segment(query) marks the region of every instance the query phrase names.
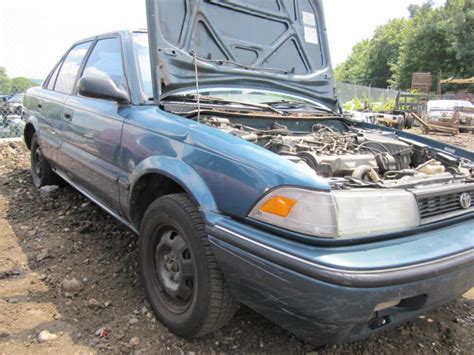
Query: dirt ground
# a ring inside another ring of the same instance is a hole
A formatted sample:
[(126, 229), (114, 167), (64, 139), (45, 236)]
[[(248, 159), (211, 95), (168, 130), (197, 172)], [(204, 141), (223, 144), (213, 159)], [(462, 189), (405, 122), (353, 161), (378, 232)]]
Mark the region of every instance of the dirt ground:
[[(41, 192), (32, 186), (29, 173), (29, 154), (22, 143), (0, 144), (0, 354), (35, 354), (58, 353), (68, 354), (111, 353), (132, 353), (139, 354), (165, 352), (184, 353), (271, 353), (360, 354), (383, 353), (403, 354), (420, 353), (440, 353), (471, 354), (474, 347), (474, 289), (460, 299), (385, 334), (360, 342), (339, 346), (318, 347), (299, 339), (245, 307), (241, 307), (233, 321), (217, 333), (195, 340), (187, 340), (172, 335), (153, 317), (144, 298), (143, 288), (138, 275), (136, 237), (124, 227), (92, 204), (78, 192), (67, 186), (50, 193)], [(472, 135), (463, 142), (472, 150)]]
[[(474, 134), (468, 133), (461, 133), (455, 136), (450, 135), (433, 133), (429, 135), (423, 135), (423, 136), (450, 144), (472, 151), (474, 151)], [(414, 128), (410, 131), (413, 133), (422, 135), (420, 128)]]

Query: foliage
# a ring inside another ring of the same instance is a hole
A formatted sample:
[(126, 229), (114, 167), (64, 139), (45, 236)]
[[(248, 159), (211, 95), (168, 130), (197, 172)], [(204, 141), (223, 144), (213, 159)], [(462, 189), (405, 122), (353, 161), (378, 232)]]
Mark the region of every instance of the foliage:
[(12, 93), (16, 93), (23, 92), (32, 87), (36, 86), (38, 85), (31, 80), (27, 78), (23, 77), (17, 77), (12, 79), (11, 80)]
[(342, 105), (344, 111), (360, 111), (369, 110), (375, 112), (390, 112), (394, 110), (396, 105), (395, 99), (388, 99), (380, 98), (380, 100), (376, 102), (371, 101), (369, 98), (361, 99), (355, 98), (350, 101), (346, 102)]
[(403, 40), (404, 31), (407, 26), (407, 20), (403, 19), (393, 19), (385, 25), (378, 27), (370, 43), (367, 75), (371, 82), (371, 86), (384, 88), (390, 85), (389, 79), (392, 77), (392, 69), (397, 64), (400, 53), (400, 45)]
[(31, 80), (27, 78), (23, 77), (18, 77), (11, 79), (8, 76), (5, 69), (2, 67), (0, 67), (0, 94), (5, 94), (9, 95), (26, 91), (28, 88), (33, 87), (38, 85)]
[(421, 7), (416, 13), (405, 30), (405, 34), (400, 53), (399, 59), (397, 65), (394, 69), (393, 82), (397, 87), (404, 88), (411, 87), (412, 72), (431, 72), (436, 76), (440, 71), (451, 72), (454, 65), (455, 59), (452, 52), (448, 50), (450, 44), (447, 34), (445, 13), (444, 8), (433, 9), (430, 7)]
[(432, 0), (420, 6), (414, 5), (409, 5), (410, 19), (395, 19), (377, 28), (372, 39), (363, 41), (355, 45), (352, 53), (346, 61), (336, 68), (336, 80), (352, 83), (356, 82), (377, 87), (385, 87), (390, 86), (402, 89), (408, 89), (411, 85), (412, 72), (431, 72), (435, 78), (441, 71), (443, 78), (452, 77), (468, 78), (474, 76), (474, 0), (446, 0), (446, 5), (434, 9)]
[(6, 70), (2, 67), (0, 67), (0, 94), (9, 94), (11, 90), (11, 82), (6, 73)]
[(353, 47), (352, 52), (346, 61), (335, 69), (334, 74), (337, 81), (345, 82), (358, 83), (365, 84), (365, 79), (367, 76), (367, 67), (369, 55), (370, 44), (370, 40), (365, 40), (358, 43)]

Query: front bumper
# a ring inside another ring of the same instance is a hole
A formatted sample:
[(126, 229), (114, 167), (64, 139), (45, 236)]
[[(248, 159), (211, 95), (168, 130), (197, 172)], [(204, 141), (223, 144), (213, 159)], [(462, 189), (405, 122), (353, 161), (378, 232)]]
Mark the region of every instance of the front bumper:
[(474, 221), (470, 220), (448, 227), (394, 241), (387, 241), (364, 245), (333, 248), (302, 245), (270, 234), (229, 219), (222, 219), (216, 226), (209, 228), (209, 237), (213, 250), (226, 278), (238, 300), (278, 324), (299, 336), (321, 343), (339, 343), (360, 339), (402, 323), (460, 296), (474, 285)]

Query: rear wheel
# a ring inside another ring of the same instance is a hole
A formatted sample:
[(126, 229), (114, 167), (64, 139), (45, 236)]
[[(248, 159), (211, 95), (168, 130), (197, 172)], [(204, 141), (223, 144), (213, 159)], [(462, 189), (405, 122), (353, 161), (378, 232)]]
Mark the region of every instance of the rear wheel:
[(32, 179), (35, 186), (39, 188), (40, 187), (50, 185), (58, 185), (61, 181), (59, 177), (53, 171), (49, 163), (44, 156), (40, 147), (37, 136), (35, 132), (31, 140), (30, 152), (31, 150), (31, 169)]
[(211, 251), (204, 224), (199, 211), (186, 194), (174, 194), (161, 197), (151, 204), (144, 216), (140, 233), (139, 251), (140, 255), (140, 269), (148, 300), (158, 319), (175, 334), (186, 337), (201, 336), (214, 331), (226, 324), (233, 316), (237, 308), (237, 304), (223, 280), (223, 276)]

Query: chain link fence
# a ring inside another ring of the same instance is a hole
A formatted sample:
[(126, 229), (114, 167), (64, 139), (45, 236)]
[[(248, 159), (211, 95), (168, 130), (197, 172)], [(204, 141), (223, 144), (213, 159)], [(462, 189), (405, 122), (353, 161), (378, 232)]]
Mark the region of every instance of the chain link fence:
[(372, 87), (346, 83), (337, 83), (336, 85), (339, 97), (341, 103), (345, 103), (356, 99), (360, 101), (379, 102), (386, 102), (390, 100), (395, 100), (398, 94), (399, 90), (376, 88)]
[(16, 94), (0, 94), (0, 139), (11, 138), (17, 138), (22, 136), (25, 124), (23, 114), (23, 93), (18, 93)]

